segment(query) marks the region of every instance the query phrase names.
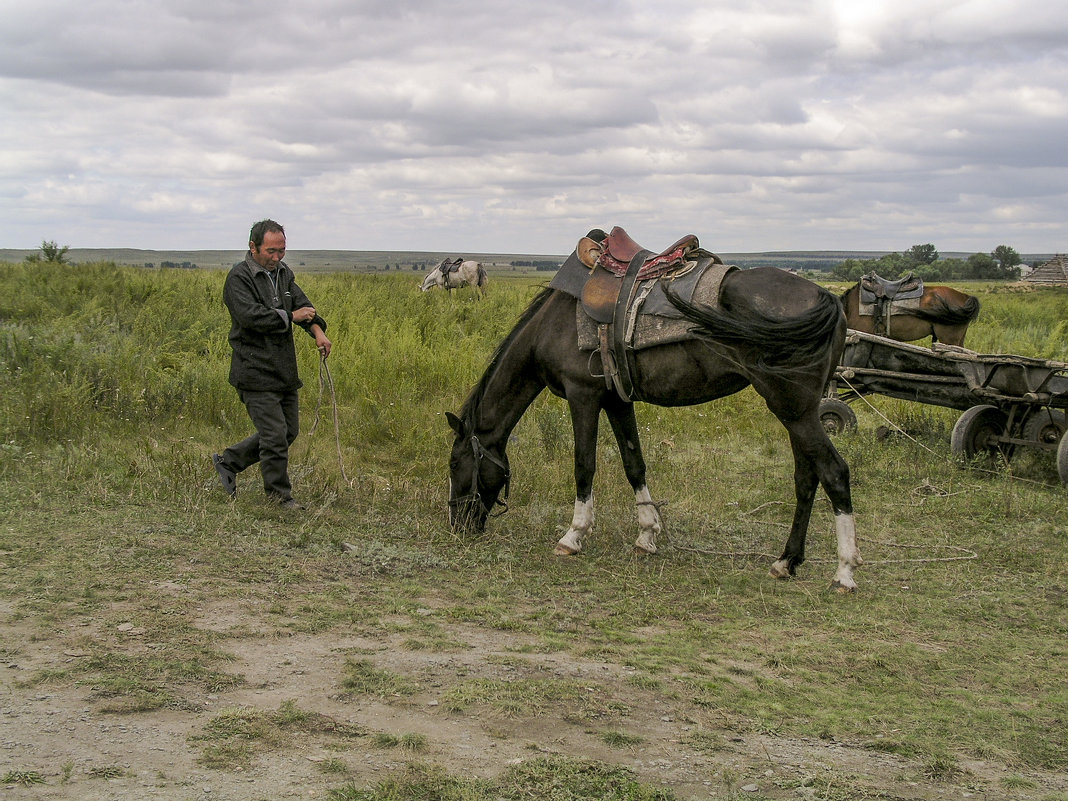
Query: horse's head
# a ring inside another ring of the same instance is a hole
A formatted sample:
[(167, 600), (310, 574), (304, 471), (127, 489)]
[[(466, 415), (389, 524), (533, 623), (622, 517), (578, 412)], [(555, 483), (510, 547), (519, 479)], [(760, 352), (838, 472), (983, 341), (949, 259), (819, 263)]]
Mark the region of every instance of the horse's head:
[(507, 511), (507, 499), (510, 487), (510, 473), (507, 456), (503, 449), (484, 445), (474, 433), (470, 425), (451, 413), (445, 414), (455, 434), (450, 461), (449, 519), (452, 529), (480, 533), (484, 530), (492, 509), (499, 504)]
[(441, 276), (439, 270), (440, 264), (432, 270), (429, 271), (423, 280), (420, 287), (421, 291), (425, 292), (432, 288), (438, 284)]

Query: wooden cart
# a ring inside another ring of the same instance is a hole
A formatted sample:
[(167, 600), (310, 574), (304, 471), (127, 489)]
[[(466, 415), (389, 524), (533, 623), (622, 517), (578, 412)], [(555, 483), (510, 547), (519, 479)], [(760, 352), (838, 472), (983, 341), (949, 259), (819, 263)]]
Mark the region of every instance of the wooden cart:
[(981, 354), (962, 348), (937, 344), (927, 348), (852, 330), (848, 332), (843, 357), (821, 405), (821, 418), (829, 431), (837, 432), (856, 427), (856, 417), (848, 402), (864, 395), (877, 394), (964, 411), (953, 428), (951, 446), (954, 455), (969, 460), (982, 455), (1000, 453), (1009, 459), (1018, 446), (1055, 453), (1059, 479), (1068, 486), (1068, 440), (1065, 411), (1068, 407), (1068, 363), (1013, 355)]

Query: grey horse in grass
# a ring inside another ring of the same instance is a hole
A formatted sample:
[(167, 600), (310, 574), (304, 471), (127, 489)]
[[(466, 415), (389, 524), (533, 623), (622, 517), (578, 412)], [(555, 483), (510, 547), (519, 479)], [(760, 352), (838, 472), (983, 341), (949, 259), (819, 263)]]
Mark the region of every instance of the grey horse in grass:
[(444, 259), (427, 274), (420, 287), (424, 292), (436, 287), (448, 290), (465, 286), (472, 286), (480, 298), (485, 297), (488, 278), (487, 271), (480, 262), (459, 257), (455, 259)]

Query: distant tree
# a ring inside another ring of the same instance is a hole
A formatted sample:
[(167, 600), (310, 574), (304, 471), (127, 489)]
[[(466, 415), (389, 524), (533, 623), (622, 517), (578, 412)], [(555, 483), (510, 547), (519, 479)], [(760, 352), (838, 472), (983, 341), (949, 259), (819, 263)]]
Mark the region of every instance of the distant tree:
[(836, 278), (848, 281), (857, 281), (864, 273), (864, 268), (865, 262), (854, 258), (848, 258), (835, 265), (832, 269), (832, 275)]
[(1020, 277), (1020, 266), (1023, 260), (1015, 249), (1009, 246), (1003, 245), (999, 245), (990, 254), (994, 260), (998, 263), (1001, 273), (1000, 277), (1008, 279), (1015, 279)]
[[(854, 258), (848, 258), (834, 265), (831, 271), (835, 277), (842, 280), (857, 281), (863, 276), (873, 272), (884, 278), (890, 279), (899, 278), (911, 271), (925, 280), (939, 278), (940, 266), (934, 263), (938, 257), (932, 246), (918, 246), (904, 253), (888, 253), (876, 259), (859, 260)], [(934, 259), (926, 261), (933, 253)]]
[(924, 265), (930, 265), (937, 261), (939, 257), (939, 253), (933, 244), (924, 244), (922, 245), (913, 245), (904, 255), (905, 259), (913, 266)]
[(919, 265), (911, 270), (915, 275), (925, 282), (939, 280), (946, 278), (946, 266), (944, 261), (940, 261), (937, 265)]
[(880, 276), (887, 278), (901, 277), (906, 273), (919, 265), (929, 263), (916, 261), (910, 255), (912, 251), (903, 254), (893, 253), (886, 254), (875, 261), (874, 267)]
[(39, 254), (33, 254), (27, 257), (26, 261), (32, 263), (46, 262), (53, 263), (66, 263), (66, 255), (69, 250), (69, 246), (60, 247), (55, 241), (46, 241), (42, 242)]
[[(965, 278), (970, 270), (966, 262), (960, 258), (950, 257), (939, 260), (936, 264), (925, 267), (917, 268), (917, 274), (925, 280), (947, 280)], [(927, 271), (931, 271), (930, 275)]]
[(998, 246), (991, 254), (977, 253), (964, 260), (955, 257), (941, 258), (932, 244), (914, 246), (903, 253), (890, 253), (875, 259), (861, 260), (849, 258), (835, 264), (831, 271), (834, 277), (840, 280), (856, 281), (873, 271), (885, 278), (898, 278), (910, 271), (925, 281), (961, 279), (968, 280), (1014, 280), (1019, 278), (1021, 259), (1014, 249), (1006, 246)]
[(992, 255), (983, 253), (977, 253), (968, 257), (966, 274), (961, 277), (972, 279), (991, 279), (999, 277), (1001, 271), (998, 263)]

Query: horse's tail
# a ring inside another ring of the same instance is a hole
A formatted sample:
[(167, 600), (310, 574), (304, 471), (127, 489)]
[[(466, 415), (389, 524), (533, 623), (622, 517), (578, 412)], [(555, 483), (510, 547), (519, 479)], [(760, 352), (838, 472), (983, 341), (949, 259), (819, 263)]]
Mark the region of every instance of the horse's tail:
[(485, 287), (488, 280), (488, 274), (484, 266), (479, 261), (477, 268), (478, 273), (477, 282), (477, 287)]
[(725, 311), (714, 307), (694, 304), (681, 298), (669, 283), (664, 283), (665, 294), (684, 316), (698, 324), (694, 335), (726, 345), (750, 349), (760, 354), (759, 361), (763, 366), (794, 367), (813, 364), (825, 360), (829, 349), (834, 346), (839, 328), (844, 332), (845, 320), (841, 300), (823, 287), (817, 287), (816, 303), (800, 315), (787, 318), (771, 317), (753, 308)]
[(948, 326), (958, 326), (968, 324), (976, 319), (980, 310), (980, 301), (974, 296), (967, 296), (967, 300), (963, 304), (953, 305), (940, 295), (935, 295), (931, 308), (898, 308), (896, 312), (910, 315), (930, 323)]

